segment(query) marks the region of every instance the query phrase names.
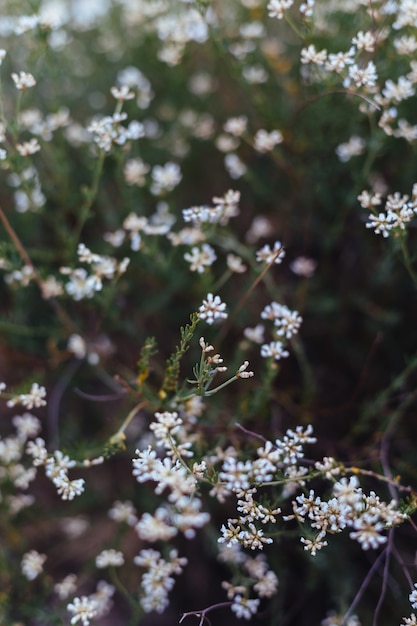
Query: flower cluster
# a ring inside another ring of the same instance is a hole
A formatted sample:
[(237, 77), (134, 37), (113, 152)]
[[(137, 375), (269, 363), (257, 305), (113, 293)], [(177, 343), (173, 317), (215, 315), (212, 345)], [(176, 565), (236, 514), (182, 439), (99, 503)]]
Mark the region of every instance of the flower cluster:
[(59, 450), (55, 451), (53, 455), (48, 456), (45, 441), (39, 437), (33, 441), (29, 441), (25, 451), (33, 458), (33, 464), (35, 467), (44, 466), (46, 476), (52, 481), (56, 488), (58, 493), (63, 500), (71, 500), (83, 493), (84, 489), (85, 480), (81, 478), (72, 480), (68, 477), (68, 470), (76, 466), (76, 462), (63, 453)]
[(107, 153), (111, 151), (113, 144), (122, 146), (130, 140), (136, 140), (144, 136), (144, 131), (143, 125), (137, 121), (130, 121), (126, 127), (121, 124), (127, 119), (127, 114), (123, 113), (115, 113), (111, 116), (105, 116), (92, 121), (86, 130), (91, 134), (94, 141), (100, 149)]
[(364, 191), (360, 195), (358, 199), (362, 207), (375, 211), (369, 215), (365, 228), (372, 228), (376, 234), (380, 234), (385, 238), (405, 230), (407, 226), (417, 213), (417, 184), (413, 185), (411, 198), (407, 195), (403, 195), (398, 192), (388, 195), (385, 205), (385, 210), (377, 213), (374, 208), (383, 202), (380, 195), (374, 194)]
[(129, 265), (130, 259), (126, 257), (118, 263), (115, 258), (93, 253), (83, 244), (79, 244), (77, 252), (80, 261), (88, 264), (91, 268), (91, 274), (89, 274), (85, 268), (80, 268), (60, 267), (61, 274), (69, 276), (69, 280), (65, 285), (65, 290), (74, 300), (78, 301), (87, 298), (92, 298), (96, 292), (101, 291), (103, 287), (103, 278), (110, 280), (124, 273)]
[(307, 496), (302, 494), (293, 501), (293, 516), (287, 516), (287, 521), (294, 517), (301, 525), (308, 519), (312, 529), (320, 531), (315, 537), (310, 539), (302, 536), (301, 541), (304, 545), (304, 549), (315, 555), (318, 550), (327, 545), (325, 538), (328, 533), (341, 533), (345, 528), (352, 529), (348, 536), (358, 542), (364, 550), (375, 549), (387, 541), (386, 535), (382, 534), (384, 530), (400, 524), (407, 516), (399, 511), (397, 502), (384, 503), (373, 491), (367, 496), (363, 491), (356, 476), (352, 476), (348, 479), (343, 477), (333, 485), (333, 497), (327, 501), (323, 501), (312, 489)]

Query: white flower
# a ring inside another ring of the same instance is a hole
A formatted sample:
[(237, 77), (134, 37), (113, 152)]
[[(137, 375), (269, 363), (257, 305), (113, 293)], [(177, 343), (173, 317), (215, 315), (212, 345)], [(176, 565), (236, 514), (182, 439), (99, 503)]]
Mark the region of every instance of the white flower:
[(378, 76), (377, 77), (376, 67), (373, 61), (369, 61), (367, 65), (363, 68), (360, 68), (356, 63), (352, 64), (349, 68), (348, 76), (345, 80), (343, 84), (344, 88), (348, 88), (351, 84), (352, 81), (356, 87), (359, 88), (363, 86), (370, 87), (375, 87)]
[(196, 271), (199, 273), (203, 273), (206, 269), (206, 268), (211, 266), (217, 258), (214, 250), (208, 243), (204, 243), (201, 248), (196, 246), (191, 249), (191, 253), (184, 254), (184, 259), (190, 263), (190, 271)]
[(244, 598), (240, 595), (236, 595), (233, 600), (231, 610), (235, 613), (238, 618), (243, 618), (247, 620), (250, 620), (252, 616), (256, 614), (260, 601), (259, 599), (248, 599)]
[(399, 5), (397, 11), (397, 18), (393, 25), (393, 28), (400, 29), (406, 26), (410, 26), (417, 27), (417, 6), (415, 0), (400, 0)]
[(377, 216), (371, 214), (368, 219), (369, 221), (365, 224), (366, 228), (372, 228), (376, 234), (381, 234), (384, 238), (388, 237), (393, 227), (393, 216), (392, 212), (385, 213), (381, 212)]
[(226, 132), (236, 137), (240, 137), (247, 129), (247, 121), (248, 121), (246, 116), (241, 116), (239, 117), (229, 118), (226, 122), (223, 127)]
[(369, 31), (363, 32), (364, 31), (359, 31), (356, 36), (352, 40), (352, 44), (356, 46), (359, 50), (363, 50), (371, 53), (375, 51), (375, 47), (377, 40), (377, 33)]
[(281, 360), (279, 359), (285, 358), (289, 356), (289, 352), (285, 350), (281, 341), (275, 341), (277, 342), (272, 342), (268, 344), (261, 345), (261, 357), (266, 358), (272, 357), (276, 360)]
[(300, 5), (299, 10), (302, 16), (306, 18), (309, 18), (313, 16), (313, 11), (315, 3), (315, 0), (306, 0), (306, 2), (304, 2)]
[(25, 91), (30, 88), (36, 85), (36, 81), (32, 74), (24, 72), (25, 71), (20, 71), (19, 74), (13, 73), (11, 75), (17, 89), (21, 91)]
[(267, 6), (268, 16), (272, 18), (282, 19), (286, 10), (290, 8), (293, 4), (293, 0), (270, 0)]
[(124, 174), (127, 184), (141, 186), (145, 185), (146, 181), (145, 176), (150, 170), (150, 166), (145, 163), (142, 159), (138, 158), (132, 158), (127, 161), (124, 167)]
[(128, 85), (121, 85), (120, 87), (116, 87), (116, 86), (111, 87), (111, 93), (114, 98), (120, 102), (121, 102), (133, 99), (136, 95), (131, 91), (130, 90)]
[(225, 157), (224, 161), (226, 170), (227, 170), (231, 178), (235, 179), (235, 180), (245, 175), (247, 168), (240, 158), (234, 153), (228, 153)]
[(152, 177), (153, 183), (151, 187), (151, 193), (154, 195), (159, 195), (165, 192), (172, 191), (180, 182), (182, 178), (181, 170), (178, 164), (172, 162), (168, 162), (163, 166), (157, 165), (153, 167), (151, 175)]
[(41, 429), (41, 424), (37, 417), (29, 413), (25, 413), (22, 415), (17, 415), (13, 418), (12, 422), (15, 427), (17, 431), (17, 435), (20, 440), (25, 441), (38, 435)]
[(73, 500), (76, 496), (80, 495), (84, 492), (84, 488), (85, 480), (81, 478), (82, 479), (70, 480), (65, 474), (61, 472), (59, 476), (53, 478), (53, 482), (57, 488), (57, 492), (63, 500)]
[(375, 549), (379, 547), (379, 545), (387, 542), (387, 537), (380, 534), (383, 529), (382, 523), (378, 520), (378, 516), (365, 513), (360, 517), (355, 519), (353, 523), (353, 527), (355, 531), (350, 533), (350, 537), (357, 540), (365, 551), (371, 548)]
[(417, 583), (414, 583), (414, 590), (410, 593), (409, 598), (412, 608), (417, 608)]
[(136, 512), (132, 502), (128, 500), (126, 501), (114, 501), (112, 508), (108, 512), (108, 516), (113, 520), (120, 523), (125, 522), (130, 526), (136, 525), (137, 521)]
[(211, 325), (215, 321), (223, 319), (227, 319), (227, 313), (225, 312), (226, 304), (222, 302), (218, 295), (214, 296), (209, 292), (205, 300), (203, 300), (203, 304), (199, 307), (199, 312), (198, 314), (199, 318), (204, 320)]
[(363, 208), (369, 209), (372, 207), (380, 205), (382, 201), (380, 193), (370, 194), (367, 190), (363, 190), (357, 198)]
[(54, 590), (55, 592), (61, 600), (67, 599), (69, 595), (71, 595), (76, 589), (76, 574), (69, 574), (61, 582), (54, 584)]
[(21, 144), (17, 144), (16, 147), (17, 150), (21, 156), (27, 156), (35, 154), (41, 150), (38, 140), (35, 138), (33, 138), (29, 141), (25, 142)]
[(310, 540), (303, 537), (300, 538), (300, 542), (304, 544), (304, 550), (309, 551), (312, 556), (315, 556), (317, 552), (322, 548), (328, 545), (327, 541), (323, 540), (325, 533), (321, 531), (318, 536), (314, 540)]
[(34, 580), (43, 570), (43, 565), (46, 560), (46, 555), (40, 553), (35, 550), (31, 550), (25, 554), (22, 559), (21, 566), (22, 572), (25, 577), (29, 580)]
[(263, 343), (264, 339), (264, 333), (265, 329), (263, 325), (259, 324), (253, 328), (248, 327), (244, 329), (244, 335), (248, 340), (259, 344)]
[(301, 51), (301, 63), (305, 64), (312, 63), (318, 65), (322, 65), (325, 63), (327, 56), (327, 50), (323, 50), (317, 51), (314, 45), (310, 44), (307, 48), (303, 48)]
[(275, 302), (273, 302), (265, 307), (261, 314), (261, 319), (268, 319), (273, 321), (277, 331), (276, 331), (279, 336), (284, 336), (288, 339), (298, 332), (302, 322), (302, 318), (298, 313), (298, 311), (292, 311), (284, 305), (279, 304)]
[(114, 567), (118, 567), (124, 565), (124, 557), (122, 552), (111, 549), (103, 550), (96, 558), (96, 564), (97, 568), (105, 568), (110, 566)]
[(261, 249), (256, 252), (256, 261), (268, 264), (273, 262), (276, 264), (280, 264), (285, 255), (285, 251), (280, 241), (276, 241), (274, 244), (273, 249), (266, 243)]
[(345, 143), (339, 144), (336, 149), (336, 153), (340, 161), (344, 163), (349, 161), (351, 157), (361, 155), (364, 151), (366, 145), (364, 139), (358, 136), (354, 135)]
[(70, 622), (71, 624), (75, 624), (81, 620), (82, 626), (89, 626), (91, 620), (96, 616), (97, 612), (97, 603), (92, 599), (86, 596), (80, 597), (75, 597), (72, 603), (67, 604), (67, 609), (73, 616)]
[(256, 150), (262, 153), (270, 151), (278, 144), (282, 143), (283, 139), (283, 136), (280, 130), (275, 130), (268, 132), (263, 129), (259, 129), (254, 138), (254, 146)]
[(315, 271), (317, 266), (317, 262), (313, 259), (304, 256), (300, 256), (295, 259), (290, 265), (290, 270), (295, 274), (302, 277), (308, 278), (312, 277)]
[(382, 94), (386, 99), (393, 102), (398, 103), (413, 96), (415, 92), (412, 82), (405, 77), (404, 76), (400, 76), (397, 83), (396, 83), (390, 79), (386, 81)]
[(38, 408), (46, 405), (47, 403), (44, 399), (46, 396), (46, 388), (36, 383), (33, 383), (30, 392), (27, 394), (21, 394), (12, 399), (7, 402), (7, 406), (12, 407), (19, 403), (26, 407), (26, 408), (30, 410), (34, 407)]
[(252, 65), (244, 67), (242, 71), (242, 75), (245, 80), (251, 84), (258, 84), (265, 83), (268, 79), (268, 75), (265, 69), (260, 65)]
[(247, 266), (244, 265), (242, 260), (241, 257), (234, 255), (230, 253), (230, 254), (227, 255), (227, 266), (230, 271), (237, 273), (243, 273), (247, 270)]

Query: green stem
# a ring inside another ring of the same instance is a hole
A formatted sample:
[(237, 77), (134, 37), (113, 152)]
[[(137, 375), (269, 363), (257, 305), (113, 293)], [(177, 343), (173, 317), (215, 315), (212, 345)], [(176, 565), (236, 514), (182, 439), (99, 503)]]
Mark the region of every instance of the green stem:
[(410, 276), (416, 288), (417, 286), (417, 275), (413, 267), (412, 260), (409, 253), (405, 236), (400, 236), (400, 245), (403, 257), (404, 264), (406, 269)]
[(298, 28), (293, 21), (289, 16), (287, 12), (284, 14), (284, 18), (290, 27), (298, 37), (304, 41), (305, 40), (305, 36)]
[(116, 444), (121, 442), (125, 440), (125, 432), (132, 420), (142, 408), (143, 408), (147, 405), (147, 401), (142, 401), (136, 405), (129, 413), (116, 433), (109, 440), (111, 444)]
[(92, 181), (90, 187), (83, 189), (84, 201), (80, 209), (78, 224), (76, 228), (75, 241), (78, 243), (83, 228), (89, 216), (90, 210), (98, 192), (99, 184), (103, 168), (105, 157), (105, 152), (101, 149), (94, 169)]
[(233, 377), (223, 383), (217, 387), (213, 389), (204, 391), (204, 396), (206, 397), (214, 395), (216, 393), (238, 379), (238, 376), (233, 376)]

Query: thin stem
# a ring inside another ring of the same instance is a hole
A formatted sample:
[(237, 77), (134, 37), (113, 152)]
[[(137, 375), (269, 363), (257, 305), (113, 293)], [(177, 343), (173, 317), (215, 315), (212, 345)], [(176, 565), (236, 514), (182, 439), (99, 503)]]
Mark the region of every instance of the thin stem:
[(224, 602), (213, 605), (205, 609), (201, 610), (197, 610), (183, 613), (178, 623), (182, 623), (185, 618), (191, 616), (195, 616), (200, 618), (199, 626), (202, 626), (205, 620), (209, 621), (206, 615), (209, 612), (220, 608), (227, 607), (232, 605), (232, 601)]
[(239, 378), (238, 376), (234, 376), (217, 387), (213, 389), (209, 390), (207, 390), (203, 393), (204, 397), (208, 397), (213, 395), (233, 382)]
[(297, 36), (304, 41), (305, 40), (305, 36), (298, 28), (295, 24), (293, 20), (289, 17), (288, 12), (284, 13), (284, 18), (285, 20)]
[(97, 195), (100, 180), (105, 158), (105, 152), (101, 150), (94, 170), (92, 182), (90, 187), (84, 189), (84, 193), (85, 199), (80, 209), (78, 225), (76, 232), (76, 241), (78, 242), (83, 228), (88, 217), (89, 212), (94, 201)]
[(125, 431), (133, 419), (141, 409), (148, 405), (147, 401), (142, 401), (134, 407), (129, 413), (118, 430), (110, 439), (110, 443), (114, 444), (125, 440)]
[(238, 314), (246, 303), (252, 293), (263, 279), (279, 257), (283, 250), (282, 246), (274, 255), (270, 262), (266, 266), (252, 284), (239, 301), (232, 315), (228, 318), (227, 322), (223, 326), (215, 341), (220, 344), (222, 340), (227, 332), (228, 328), (231, 326)]
[[(411, 590), (413, 590), (414, 586), (413, 579), (402, 557), (398, 552), (394, 546), (392, 552), (400, 566), (407, 581)], [(414, 563), (413, 566), (414, 568)]]
[(388, 540), (387, 547), (385, 553), (386, 554), (385, 559), (383, 574), (382, 586), (380, 595), (374, 614), (373, 619), (372, 626), (377, 626), (378, 619), (379, 615), (386, 593), (388, 581), (390, 560), (393, 545), (394, 529), (391, 529), (388, 534)]
[(417, 275), (413, 267), (412, 261), (409, 253), (406, 241), (406, 237), (402, 236), (400, 238), (400, 245), (403, 256), (404, 265), (412, 280), (415, 286), (417, 287)]
[(267, 439), (261, 435), (255, 432), (249, 430), (245, 428), (240, 424), (236, 422), (235, 427), (237, 428), (247, 435), (254, 438), (258, 439), (263, 442), (261, 443), (266, 443)]
[(371, 477), (396, 487), (399, 491), (403, 491), (417, 495), (411, 486), (404, 486), (399, 484), (397, 480), (388, 477), (377, 473), (371, 470), (362, 469), (354, 466), (350, 467), (345, 467), (344, 470), (347, 473), (351, 473), (355, 475), (359, 474)]
[(349, 617), (361, 599), (374, 574), (380, 563), (385, 557), (386, 548), (384, 549), (374, 562), (372, 566), (368, 572), (357, 593), (353, 601), (344, 615), (341, 621), (341, 626), (345, 625)]

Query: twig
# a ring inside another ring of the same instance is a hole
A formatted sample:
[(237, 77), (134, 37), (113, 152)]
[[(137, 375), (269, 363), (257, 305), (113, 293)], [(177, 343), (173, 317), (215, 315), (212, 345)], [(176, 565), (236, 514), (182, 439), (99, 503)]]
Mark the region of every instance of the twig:
[(372, 626), (377, 626), (378, 619), (381, 608), (385, 598), (387, 588), (389, 573), (390, 557), (391, 557), (393, 546), (394, 530), (395, 529), (391, 528), (388, 534), (388, 540), (386, 549), (385, 554), (386, 554), (385, 559), (383, 574), (381, 593), (380, 594), (373, 618)]
[[(38, 286), (43, 295), (44, 289), (43, 281), (42, 279), (15, 231), (6, 216), (2, 208), (0, 206), (0, 220), (25, 265), (31, 269), (34, 279)], [(46, 299), (51, 305), (60, 321), (67, 331), (69, 335), (78, 332), (73, 322), (61, 305), (52, 297)]]
[(380, 563), (385, 556), (386, 549), (384, 549), (374, 562), (367, 574), (360, 587), (354, 599), (349, 607), (345, 613), (341, 621), (340, 626), (344, 626), (352, 612), (355, 608), (361, 599), (374, 574)]
[(226, 334), (227, 331), (249, 298), (252, 293), (263, 279), (272, 266), (283, 251), (283, 247), (280, 247), (274, 255), (271, 260), (254, 281), (247, 291), (243, 295), (239, 301), (233, 313), (222, 327), (215, 340), (219, 345)]
[(237, 428), (243, 432), (251, 437), (258, 439), (264, 443), (266, 443), (267, 439), (261, 435), (245, 428), (240, 424), (236, 422), (235, 427)]
[(198, 626), (202, 626), (202, 625), (206, 619), (209, 624), (210, 620), (205, 615), (210, 611), (232, 605), (232, 602), (228, 602), (224, 602), (213, 605), (205, 609), (187, 612), (182, 614), (181, 619), (180, 617), (179, 623), (182, 623), (185, 618), (189, 616), (195, 616), (200, 618)]

